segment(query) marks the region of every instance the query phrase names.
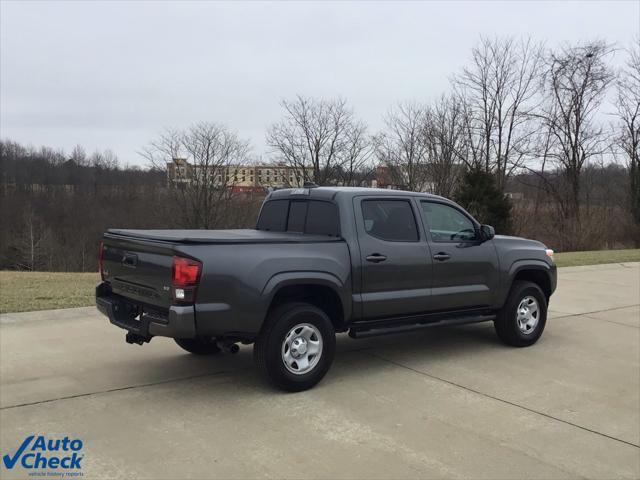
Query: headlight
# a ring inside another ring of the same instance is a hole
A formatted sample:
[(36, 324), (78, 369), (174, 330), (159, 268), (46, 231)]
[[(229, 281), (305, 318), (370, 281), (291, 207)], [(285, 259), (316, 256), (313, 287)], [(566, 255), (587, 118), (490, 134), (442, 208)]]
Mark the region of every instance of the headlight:
[(551, 249), (546, 249), (545, 252), (547, 257), (549, 257), (553, 262), (554, 258), (554, 251)]

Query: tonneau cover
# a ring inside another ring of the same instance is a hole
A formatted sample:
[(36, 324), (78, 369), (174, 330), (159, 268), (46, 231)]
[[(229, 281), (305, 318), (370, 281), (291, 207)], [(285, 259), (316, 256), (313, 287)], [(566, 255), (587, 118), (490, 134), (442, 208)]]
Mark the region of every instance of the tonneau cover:
[(108, 235), (131, 238), (176, 243), (235, 244), (276, 243), (312, 243), (341, 241), (342, 238), (322, 235), (315, 235), (287, 232), (274, 232), (249, 229), (223, 230), (141, 230), (119, 229), (108, 229)]

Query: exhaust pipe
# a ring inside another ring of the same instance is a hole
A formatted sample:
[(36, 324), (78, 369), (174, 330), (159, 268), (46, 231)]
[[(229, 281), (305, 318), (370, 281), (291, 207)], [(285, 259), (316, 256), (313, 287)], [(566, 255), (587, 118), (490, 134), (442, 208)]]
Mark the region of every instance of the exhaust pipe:
[(223, 350), (232, 354), (237, 354), (239, 351), (239, 346), (238, 344), (231, 341), (219, 340), (217, 342), (218, 347), (222, 350)]

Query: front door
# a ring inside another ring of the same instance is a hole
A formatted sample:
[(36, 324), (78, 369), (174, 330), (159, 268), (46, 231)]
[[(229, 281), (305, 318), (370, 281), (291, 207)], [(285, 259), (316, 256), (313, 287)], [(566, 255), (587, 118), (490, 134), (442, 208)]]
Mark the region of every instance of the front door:
[(361, 198), (355, 197), (356, 219), (361, 260), (361, 265), (363, 318), (367, 319), (397, 316), (423, 312), (427, 308), (431, 284), (431, 258), (429, 249), (418, 223), (420, 219), (416, 207), (412, 199), (387, 197), (375, 198)]
[(433, 278), (430, 309), (431, 311), (485, 307), (493, 305), (493, 295), (498, 291), (499, 269), (497, 254), (492, 240), (482, 241), (478, 227), (466, 213), (452, 205), (435, 201), (420, 200), (420, 208), (433, 259)]

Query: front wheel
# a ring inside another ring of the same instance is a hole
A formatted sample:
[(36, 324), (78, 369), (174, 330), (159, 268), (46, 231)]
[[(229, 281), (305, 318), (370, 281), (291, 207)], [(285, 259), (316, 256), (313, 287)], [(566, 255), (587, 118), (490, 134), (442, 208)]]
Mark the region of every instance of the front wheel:
[(221, 351), (216, 342), (216, 339), (211, 337), (198, 337), (194, 338), (173, 339), (179, 346), (188, 352), (198, 355), (211, 355), (219, 353)]
[(498, 336), (505, 344), (518, 347), (524, 347), (534, 344), (540, 337), (545, 327), (547, 314), (547, 298), (537, 284), (526, 281), (515, 281), (505, 304), (494, 322), (495, 329)]
[(254, 357), (256, 364), (269, 381), (277, 387), (287, 391), (301, 391), (313, 387), (324, 377), (331, 365), (335, 350), (335, 332), (331, 321), (325, 312), (311, 304), (299, 302), (291, 302), (276, 308), (269, 315), (262, 331), (254, 346)]

